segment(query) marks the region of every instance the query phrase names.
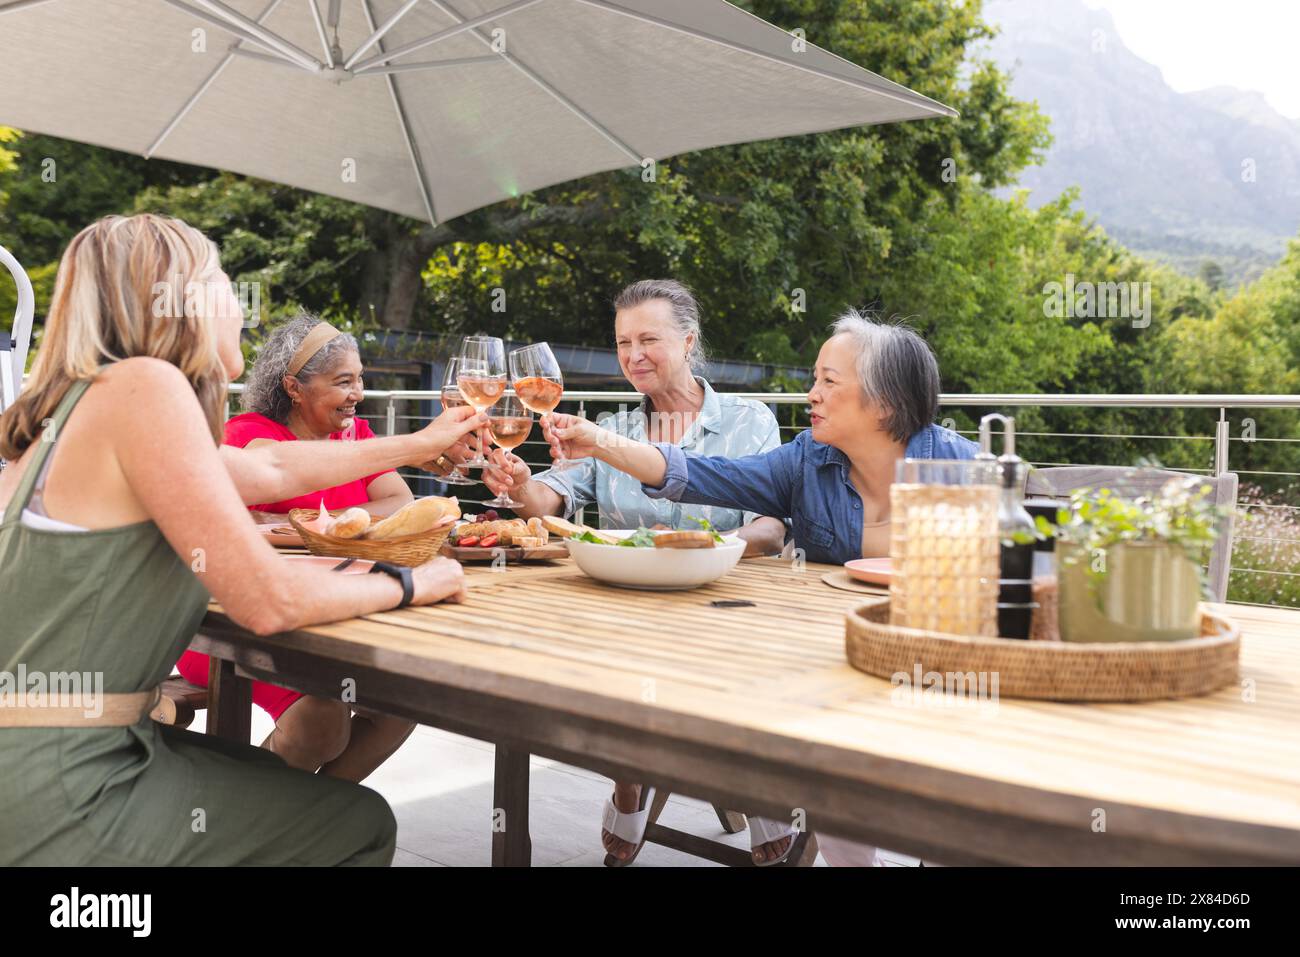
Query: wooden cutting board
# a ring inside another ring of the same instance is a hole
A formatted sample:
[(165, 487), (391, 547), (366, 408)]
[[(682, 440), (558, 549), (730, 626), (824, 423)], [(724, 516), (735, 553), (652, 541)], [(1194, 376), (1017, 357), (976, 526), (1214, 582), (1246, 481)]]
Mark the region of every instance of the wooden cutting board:
[(306, 545), (297, 531), (287, 523), (280, 524), (259, 526), (259, 529), (267, 541), (276, 547), (285, 548), (302, 548)]
[(441, 549), (440, 554), (464, 562), (492, 562), (498, 554), (502, 554), (507, 562), (527, 562), (550, 561), (567, 557), (569, 551), (563, 543), (552, 543), (542, 547), (525, 549), (513, 546), (475, 547), (458, 547), (448, 543)]

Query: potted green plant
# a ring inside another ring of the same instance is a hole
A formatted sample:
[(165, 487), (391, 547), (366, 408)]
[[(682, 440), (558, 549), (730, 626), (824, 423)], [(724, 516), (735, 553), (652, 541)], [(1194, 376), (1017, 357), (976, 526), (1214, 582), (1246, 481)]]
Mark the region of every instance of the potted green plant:
[(1212, 487), (1194, 476), (1169, 481), (1152, 497), (1127, 498), (1105, 488), (1073, 492), (1068, 506), (1058, 512), (1056, 526), (1039, 517), (1038, 532), (1057, 538), (1060, 636), (1065, 641), (1163, 641), (1193, 638), (1199, 634), (1199, 601), (1209, 593), (1203, 563), (1228, 509), (1213, 504), (1209, 497)]

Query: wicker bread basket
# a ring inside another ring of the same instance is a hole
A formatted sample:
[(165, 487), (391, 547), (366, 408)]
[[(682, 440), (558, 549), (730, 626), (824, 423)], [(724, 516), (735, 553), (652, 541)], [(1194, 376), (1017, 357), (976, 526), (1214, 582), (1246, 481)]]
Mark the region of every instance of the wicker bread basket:
[(288, 516), (290, 523), (300, 534), (309, 552), (314, 555), (382, 561), (405, 566), (416, 566), (436, 557), (449, 536), (452, 526), (448, 524), (433, 530), (390, 539), (370, 540), (363, 538), (343, 539), (321, 534), (306, 528), (303, 524), (318, 517), (319, 511), (315, 509), (292, 509)]
[(1207, 694), (1238, 680), (1239, 628), (1229, 619), (1202, 606), (1201, 637), (1182, 641), (1127, 643), (1088, 643), (957, 636), (889, 625), (889, 600), (880, 600), (850, 611), (846, 617), (846, 651), (849, 663), (858, 670), (887, 679), (901, 673), (910, 679), (918, 668), (922, 673), (996, 675), (999, 696), (1067, 701), (1139, 701)]

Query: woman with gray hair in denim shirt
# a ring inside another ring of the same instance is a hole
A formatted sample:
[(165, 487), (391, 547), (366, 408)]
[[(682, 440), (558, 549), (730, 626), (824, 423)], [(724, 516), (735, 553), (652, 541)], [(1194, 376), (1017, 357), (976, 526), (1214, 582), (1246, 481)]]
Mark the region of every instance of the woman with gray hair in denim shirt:
[[(851, 309), (833, 325), (831, 337), (821, 346), (808, 399), (812, 426), (778, 449), (739, 458), (694, 455), (669, 444), (636, 442), (614, 435), (574, 416), (555, 415), (546, 424), (547, 438), (570, 458), (592, 457), (637, 479), (648, 497), (742, 509), (789, 518), (795, 543), (810, 561), (840, 564), (857, 558), (889, 555), (890, 489), (897, 462), (904, 457), (928, 459), (973, 459), (978, 446), (933, 422), (939, 407), (940, 384), (938, 364), (929, 346), (917, 333), (903, 325), (870, 321)], [(821, 852), (831, 863), (869, 863), (875, 849), (821, 836)]]

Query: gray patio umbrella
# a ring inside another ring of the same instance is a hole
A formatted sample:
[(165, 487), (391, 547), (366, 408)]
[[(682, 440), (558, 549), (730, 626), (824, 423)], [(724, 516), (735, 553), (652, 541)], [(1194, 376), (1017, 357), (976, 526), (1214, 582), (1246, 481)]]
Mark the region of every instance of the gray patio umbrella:
[(499, 200), (600, 171), (631, 167), (700, 148), (846, 127), (956, 114), (950, 108), (850, 63), (721, 0), (5, 0), (3, 0), (0, 0), (0, 124), (142, 154), (252, 175), (438, 223)]

